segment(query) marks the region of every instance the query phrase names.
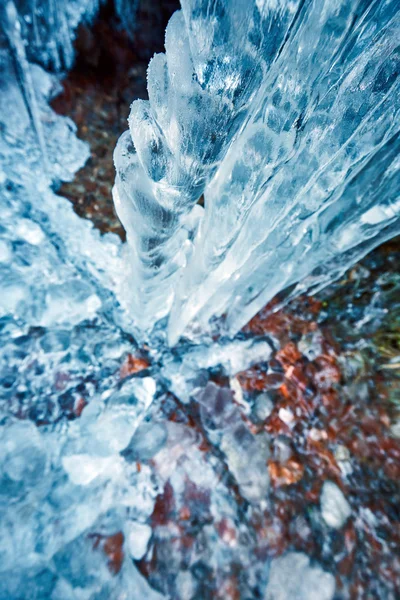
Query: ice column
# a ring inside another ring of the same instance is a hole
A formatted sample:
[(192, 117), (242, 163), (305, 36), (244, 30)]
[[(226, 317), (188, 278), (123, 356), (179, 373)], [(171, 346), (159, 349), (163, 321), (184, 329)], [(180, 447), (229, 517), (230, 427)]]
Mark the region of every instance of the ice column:
[(214, 315), (225, 314), (229, 332), (235, 333), (276, 294), (306, 277), (315, 269), (319, 269), (300, 291), (320, 281), (328, 282), (345, 271), (355, 259), (397, 231), (399, 209), (398, 132), (400, 124), (399, 118), (398, 41), (400, 33), (399, 6), (397, 2), (353, 3), (325, 1), (304, 3), (297, 29), (293, 30), (284, 50), (269, 72), (261, 106), (240, 137), (236, 140), (205, 194), (205, 217), (195, 243), (195, 252), (183, 276), (170, 321), (170, 335), (174, 341), (194, 317), (199, 317), (203, 328)]
[(149, 65), (148, 74), (149, 101), (134, 101), (129, 119), (129, 131), (120, 138), (115, 153), (116, 179), (114, 199), (118, 213), (127, 231), (131, 268), (127, 293), (134, 314), (144, 329), (169, 311), (178, 277), (192, 251), (192, 242), (202, 210), (197, 203), (209, 181), (213, 178), (232, 141), (246, 123), (261, 99), (260, 88), (268, 67), (275, 59), (296, 19), (298, 2), (264, 4), (232, 0), (228, 3), (220, 1), (183, 0), (181, 10), (173, 14), (166, 31), (165, 54), (155, 55)]
[[(15, 5), (12, 0), (6, 0), (4, 4), (0, 6), (0, 29), (7, 43), (12, 59), (13, 65), (17, 79), (34, 132), (42, 154), (44, 170), (48, 170), (48, 163), (47, 152), (34, 89), (30, 68), (26, 56), (24, 43), (21, 34), (21, 26)], [(6, 73), (8, 66), (8, 56), (1, 56), (1, 48), (0, 50), (0, 66), (3, 73)]]
[[(168, 328), (169, 342), (174, 345), (182, 334), (207, 329), (214, 318), (233, 336), (261, 307), (285, 289), (293, 294), (331, 282), (379, 242), (399, 232), (399, 158), (400, 100), (399, 70), (400, 4), (395, 0), (357, 1), (350, 3), (345, 0), (263, 1), (183, 0), (182, 10), (173, 16), (166, 31), (166, 53), (154, 56), (148, 70), (149, 102), (134, 101), (129, 121), (130, 130), (120, 138), (115, 155), (117, 174), (114, 196), (120, 217), (127, 230), (131, 268), (127, 296), (137, 323), (145, 329), (170, 312)], [(203, 194), (204, 210), (195, 205)]]

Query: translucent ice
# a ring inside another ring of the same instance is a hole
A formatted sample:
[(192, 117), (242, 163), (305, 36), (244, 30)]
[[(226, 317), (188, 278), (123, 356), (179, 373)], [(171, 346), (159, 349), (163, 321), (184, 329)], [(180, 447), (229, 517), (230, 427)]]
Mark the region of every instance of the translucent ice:
[[(87, 145), (75, 138), (76, 127), (70, 119), (55, 115), (47, 103), (60, 87), (58, 81), (37, 65), (30, 65), (23, 52), (16, 68), (11, 55), (1, 51), (0, 109), (0, 193), (1, 215), (0, 278), (3, 284), (0, 299), (0, 564), (0, 598), (10, 600), (118, 597), (124, 589), (137, 589), (138, 597), (157, 598), (130, 560), (124, 560), (124, 545), (131, 519), (145, 523), (152, 511), (158, 488), (148, 469), (141, 470), (121, 456), (154, 399), (157, 386), (153, 378), (121, 378), (120, 366), (133, 346), (132, 323), (114, 296), (123, 269), (120, 240), (111, 235), (101, 238), (89, 222), (79, 218), (65, 199), (55, 194), (50, 186), (61, 180), (70, 180), (89, 156)], [(24, 48), (17, 29), (10, 30), (18, 52)], [(122, 560), (110, 563), (109, 548), (120, 554)]]
[[(134, 101), (129, 120), (130, 130), (121, 137), (115, 153), (117, 176), (113, 195), (130, 244), (129, 301), (138, 324), (145, 329), (169, 313), (169, 340), (173, 345), (183, 333), (205, 331), (217, 316), (230, 335), (236, 333), (261, 307), (283, 290), (291, 296), (331, 281), (374, 246), (399, 232), (399, 118), (398, 39), (400, 31), (399, 3), (395, 0), (350, 3), (343, 0), (269, 1), (259, 2), (182, 0), (182, 10), (173, 15), (166, 30), (165, 54), (156, 55), (149, 64), (148, 78), (149, 101)], [(196, 203), (203, 194), (204, 209)]]
[[(166, 54), (155, 56), (149, 68), (149, 102), (134, 103), (129, 125), (116, 150), (117, 178), (115, 198), (128, 232), (128, 249), (113, 234), (102, 237), (53, 191), (59, 181), (70, 180), (89, 155), (87, 146), (76, 139), (74, 123), (53, 113), (47, 102), (59, 89), (58, 80), (27, 59), (40, 60), (33, 43), (27, 49), (20, 19), (25, 7), (45, 6), (39, 2), (2, 3), (7, 9), (0, 42), (0, 190), (1, 210), (0, 275), (2, 282), (0, 301), (0, 599), (99, 600), (103, 598), (161, 599), (157, 589), (171, 599), (210, 598), (209, 575), (222, 597), (293, 598), (331, 600), (335, 593), (335, 577), (301, 551), (271, 559), (277, 541), (269, 499), (271, 491), (268, 465), (273, 453), (284, 463), (293, 453), (286, 439), (269, 448), (269, 434), (247, 418), (246, 408), (254, 403), (254, 413), (261, 422), (274, 410), (274, 395), (247, 399), (235, 378), (236, 372), (270, 358), (274, 340), (222, 337), (208, 346), (186, 343), (171, 351), (158, 344), (164, 330), (158, 332), (146, 375), (121, 368), (136, 350), (136, 324), (149, 326), (172, 309), (169, 326), (171, 343), (184, 331), (199, 335), (209, 327), (210, 317), (223, 315), (231, 334), (270, 296), (301, 281), (294, 293), (330, 280), (380, 240), (393, 234), (398, 226), (398, 87), (394, 43), (398, 30), (398, 11), (394, 2), (279, 1), (184, 1), (167, 29)], [(325, 484), (308, 517), (338, 528), (349, 516), (349, 503), (332, 484)], [(70, 51), (68, 40), (48, 55), (46, 22), (28, 22), (28, 40), (39, 23), (44, 57)], [(282, 423), (293, 428), (294, 410), (282, 406), (277, 413)], [(135, 561), (141, 560), (152, 587), (140, 574)], [(131, 278), (127, 281), (124, 254), (130, 254)], [(229, 578), (240, 566), (240, 588)], [(96, 4), (80, 2), (79, 11)], [(221, 386), (210, 380), (217, 373)]]

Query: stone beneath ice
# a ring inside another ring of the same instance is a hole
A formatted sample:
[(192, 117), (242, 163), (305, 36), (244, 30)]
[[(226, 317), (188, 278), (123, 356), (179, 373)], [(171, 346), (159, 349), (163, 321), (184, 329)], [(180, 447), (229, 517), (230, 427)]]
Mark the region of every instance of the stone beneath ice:
[(265, 392), (258, 395), (255, 401), (255, 405), (254, 410), (255, 410), (255, 414), (260, 421), (265, 421), (271, 414), (274, 407), (274, 403), (267, 392)]
[(322, 517), (328, 526), (335, 529), (341, 529), (351, 514), (351, 508), (342, 491), (333, 482), (327, 481), (323, 484), (320, 501)]
[(289, 553), (272, 561), (270, 569), (269, 579), (265, 596), (265, 600), (332, 600), (335, 593), (335, 580), (333, 575), (327, 572), (323, 571), (319, 565), (311, 566), (309, 557), (305, 554), (296, 552), (289, 552)]
[(167, 430), (164, 424), (160, 423), (142, 422), (136, 431), (129, 445), (129, 449), (133, 459), (138, 461), (147, 460), (153, 457), (164, 445), (167, 439)]

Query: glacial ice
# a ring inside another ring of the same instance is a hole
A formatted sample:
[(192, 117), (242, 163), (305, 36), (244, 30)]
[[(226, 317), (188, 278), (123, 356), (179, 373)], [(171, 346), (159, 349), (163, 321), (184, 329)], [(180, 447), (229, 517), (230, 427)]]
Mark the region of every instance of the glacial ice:
[[(117, 175), (114, 191), (115, 206), (127, 232), (131, 268), (125, 291), (140, 327), (147, 331), (157, 319), (168, 316), (169, 341), (173, 346), (183, 334), (191, 338), (211, 329), (217, 318), (219, 327), (232, 336), (275, 295), (285, 291), (286, 298), (327, 284), (375, 246), (399, 232), (399, 116), (398, 41), (400, 30), (399, 3), (395, 0), (353, 3), (329, 0), (241, 2), (182, 0), (182, 11), (173, 14), (166, 31), (165, 54), (156, 54), (148, 66), (149, 101), (137, 100), (132, 105), (128, 131), (121, 137), (114, 155)], [(197, 203), (203, 194), (204, 209)]]

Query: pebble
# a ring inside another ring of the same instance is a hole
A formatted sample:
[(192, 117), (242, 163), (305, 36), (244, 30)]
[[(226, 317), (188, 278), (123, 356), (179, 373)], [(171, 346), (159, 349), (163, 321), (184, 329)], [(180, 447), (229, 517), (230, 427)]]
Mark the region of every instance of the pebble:
[(341, 529), (351, 514), (351, 507), (342, 492), (337, 485), (327, 480), (323, 485), (320, 501), (322, 517), (327, 525), (332, 528), (337, 529)]

